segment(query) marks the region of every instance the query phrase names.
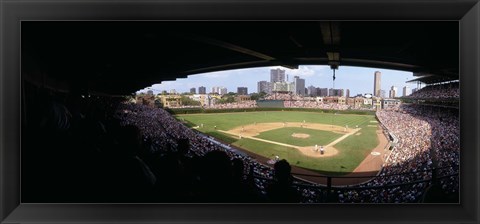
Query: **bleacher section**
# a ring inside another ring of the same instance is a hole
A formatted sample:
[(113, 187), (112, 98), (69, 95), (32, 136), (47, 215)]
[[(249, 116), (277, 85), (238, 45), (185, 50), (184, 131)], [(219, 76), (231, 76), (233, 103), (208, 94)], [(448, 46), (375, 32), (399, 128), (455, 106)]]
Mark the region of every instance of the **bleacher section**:
[(284, 108), (284, 101), (282, 100), (257, 100), (256, 102), (258, 107), (261, 108)]

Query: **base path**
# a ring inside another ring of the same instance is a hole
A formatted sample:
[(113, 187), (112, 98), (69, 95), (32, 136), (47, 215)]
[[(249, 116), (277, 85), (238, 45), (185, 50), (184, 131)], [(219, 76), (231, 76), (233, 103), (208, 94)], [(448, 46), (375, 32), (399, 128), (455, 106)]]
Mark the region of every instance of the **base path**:
[(355, 133), (361, 129), (359, 128), (355, 128), (357, 129), (352, 129), (352, 131), (350, 131), (350, 132), (335, 140), (327, 145), (326, 147), (329, 147), (334, 145), (341, 141), (347, 137)]
[[(338, 150), (332, 146), (341, 141), (347, 137), (355, 133), (361, 129), (353, 129), (349, 128), (345, 133), (345, 128), (340, 126), (310, 123), (292, 122), (287, 122), (283, 123), (260, 123), (251, 125), (247, 125), (235, 128), (228, 131), (218, 130), (218, 131), (229, 134), (238, 138), (245, 138), (269, 143), (297, 149), (303, 154), (308, 156), (317, 158), (328, 157), (336, 155), (338, 152)], [(323, 156), (319, 150), (319, 146), (316, 151), (314, 146), (309, 146), (303, 147), (267, 140), (254, 137), (262, 132), (282, 128), (284, 127), (302, 127), (307, 129), (324, 130), (331, 131), (337, 133), (344, 134), (344, 135), (325, 146)]]
[[(337, 126), (319, 124), (289, 123), (267, 123), (263, 124), (248, 125), (227, 131), (220, 131), (234, 136), (256, 140), (298, 149), (303, 153), (309, 156), (315, 157), (332, 156), (339, 152), (332, 146), (341, 141), (350, 135), (357, 133), (361, 129), (349, 129), (346, 135), (343, 127)], [(324, 155), (314, 151), (314, 146), (300, 147), (282, 143), (267, 140), (253, 137), (266, 130), (271, 130), (284, 127), (300, 127), (301, 124), (306, 128), (332, 131), (344, 134), (343, 136), (337, 139), (326, 146)], [(376, 176), (382, 168), (385, 159), (391, 151), (386, 149), (389, 142), (382, 129), (378, 128), (376, 132), (379, 140), (378, 144), (365, 158), (354, 171), (339, 178), (332, 178), (332, 186), (338, 186), (353, 185), (362, 183), (371, 180), (371, 177), (363, 178), (360, 176)], [(314, 171), (292, 165), (292, 173), (296, 174), (296, 177), (310, 182), (327, 185), (327, 178), (318, 176), (322, 175)], [(260, 162), (272, 167), (274, 166), (267, 164), (268, 158), (255, 154), (243, 149), (238, 149), (244, 152), (255, 158)]]
[[(383, 129), (379, 128), (376, 132), (379, 140), (378, 144), (359, 165), (354, 171), (339, 178), (332, 178), (332, 186), (340, 186), (353, 185), (360, 184), (369, 181), (374, 178), (370, 177), (365, 178), (361, 176), (376, 176), (381, 170), (385, 159), (390, 152), (387, 148), (389, 142), (387, 138), (383, 133)], [(326, 185), (327, 183), (327, 177), (318, 177), (319, 173), (309, 170), (294, 166), (292, 166), (292, 173), (297, 174), (295, 176), (301, 179), (311, 182)], [(315, 175), (313, 176), (304, 176), (306, 175)]]

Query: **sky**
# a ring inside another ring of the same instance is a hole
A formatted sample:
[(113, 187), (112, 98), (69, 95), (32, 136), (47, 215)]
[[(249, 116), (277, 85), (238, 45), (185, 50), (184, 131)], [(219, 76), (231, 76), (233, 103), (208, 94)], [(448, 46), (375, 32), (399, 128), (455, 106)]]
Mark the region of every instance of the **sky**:
[(381, 78), (381, 89), (384, 90), (387, 96), (391, 86), (396, 86), (399, 94), (402, 94), (403, 86), (409, 86), (410, 90), (417, 87), (415, 83), (406, 83), (406, 81), (414, 79), (413, 73), (409, 72), (394, 70), (361, 67), (341, 66), (335, 71), (336, 77), (335, 82), (333, 82), (333, 73), (329, 66), (321, 65), (303, 65), (296, 69), (290, 69), (279, 66), (262, 67), (254, 68), (229, 70), (191, 75), (186, 78), (178, 79), (175, 81), (165, 81), (159, 84), (155, 84), (137, 92), (145, 92), (150, 89), (156, 94), (164, 90), (168, 92), (173, 89), (178, 93), (189, 92), (191, 88), (195, 88), (198, 94), (198, 87), (202, 86), (206, 87), (207, 93), (211, 92), (211, 88), (215, 86), (226, 87), (228, 92), (237, 92), (237, 87), (247, 87), (249, 94), (257, 91), (257, 82), (262, 81), (270, 81), (270, 70), (279, 68), (285, 70), (288, 77), (288, 81), (292, 82), (295, 75), (305, 80), (305, 87), (312, 86), (323, 88), (350, 89), (350, 96), (354, 96), (358, 94), (373, 93), (374, 72), (379, 71), (382, 73)]

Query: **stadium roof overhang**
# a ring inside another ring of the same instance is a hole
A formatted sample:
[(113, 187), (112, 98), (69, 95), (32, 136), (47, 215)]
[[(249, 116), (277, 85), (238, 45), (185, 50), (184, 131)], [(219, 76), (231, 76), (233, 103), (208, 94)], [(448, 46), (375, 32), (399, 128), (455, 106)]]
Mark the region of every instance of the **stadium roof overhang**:
[(407, 83), (411, 83), (420, 82), (427, 84), (431, 84), (447, 82), (454, 81), (458, 80), (458, 77), (444, 76), (430, 75), (426, 75), (418, 78), (407, 81)]
[(22, 78), (44, 85), (62, 85), (68, 89), (77, 88), (110, 94), (129, 94), (153, 84), (185, 77), (194, 74), (232, 69), (266, 66), (281, 66), (292, 68), (307, 64), (338, 66), (358, 66), (400, 70), (432, 74), (449, 79), (458, 79), (459, 61), (459, 21), (427, 22), (396, 22), (392, 21), (378, 22), (355, 22), (351, 21), (331, 22), (323, 21), (275, 22), (219, 21), (203, 22), (184, 21), (170, 22), (149, 21), (139, 22), (112, 22), (22, 22)]

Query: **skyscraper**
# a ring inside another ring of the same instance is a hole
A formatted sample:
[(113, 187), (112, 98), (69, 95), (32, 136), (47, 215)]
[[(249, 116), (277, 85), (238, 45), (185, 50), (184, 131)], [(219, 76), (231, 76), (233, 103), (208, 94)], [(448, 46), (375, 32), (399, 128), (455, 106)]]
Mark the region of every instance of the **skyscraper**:
[(201, 85), (198, 89), (199, 94), (206, 94), (206, 87), (202, 86)]
[(219, 92), (220, 95), (224, 95), (227, 94), (227, 88), (223, 87), (220, 87)]
[(191, 88), (190, 91), (191, 94), (196, 94), (196, 89), (195, 88)]
[(389, 98), (395, 98), (397, 95), (397, 87), (393, 86), (392, 86), (389, 94)]
[(411, 93), (410, 92), (410, 88), (408, 86), (404, 86), (403, 89), (403, 95), (401, 96), (405, 96), (403, 97), (410, 95)]
[(386, 94), (385, 90), (380, 90), (380, 96), (381, 98), (385, 98)]
[(263, 92), (265, 93), (269, 93), (271, 92), (270, 83), (266, 81), (261, 81), (257, 82), (257, 92), (259, 93)]
[(282, 70), (278, 68), (279, 69), (271, 69), (271, 81), (272, 83), (277, 82), (285, 82), (285, 70)]
[(328, 94), (329, 92), (328, 96), (344, 96), (344, 90), (342, 89), (335, 89), (331, 88), (329, 89), (328, 90)]
[(246, 87), (237, 87), (237, 94), (240, 95), (248, 95), (248, 88)]
[(328, 88), (318, 88), (317, 91), (317, 96), (319, 96), (323, 97), (328, 96), (329, 90), (328, 92)]
[(307, 92), (309, 96), (317, 96), (317, 88), (311, 85), (311, 86), (308, 87), (308, 91)]
[(295, 94), (303, 96), (305, 95), (305, 79), (302, 79), (298, 76), (294, 76), (294, 82)]
[(216, 86), (211, 88), (211, 93), (212, 93), (220, 94), (220, 89), (221, 87)]
[(380, 97), (381, 83), (381, 72), (379, 71), (375, 71), (374, 76), (374, 90), (373, 95), (379, 97)]

